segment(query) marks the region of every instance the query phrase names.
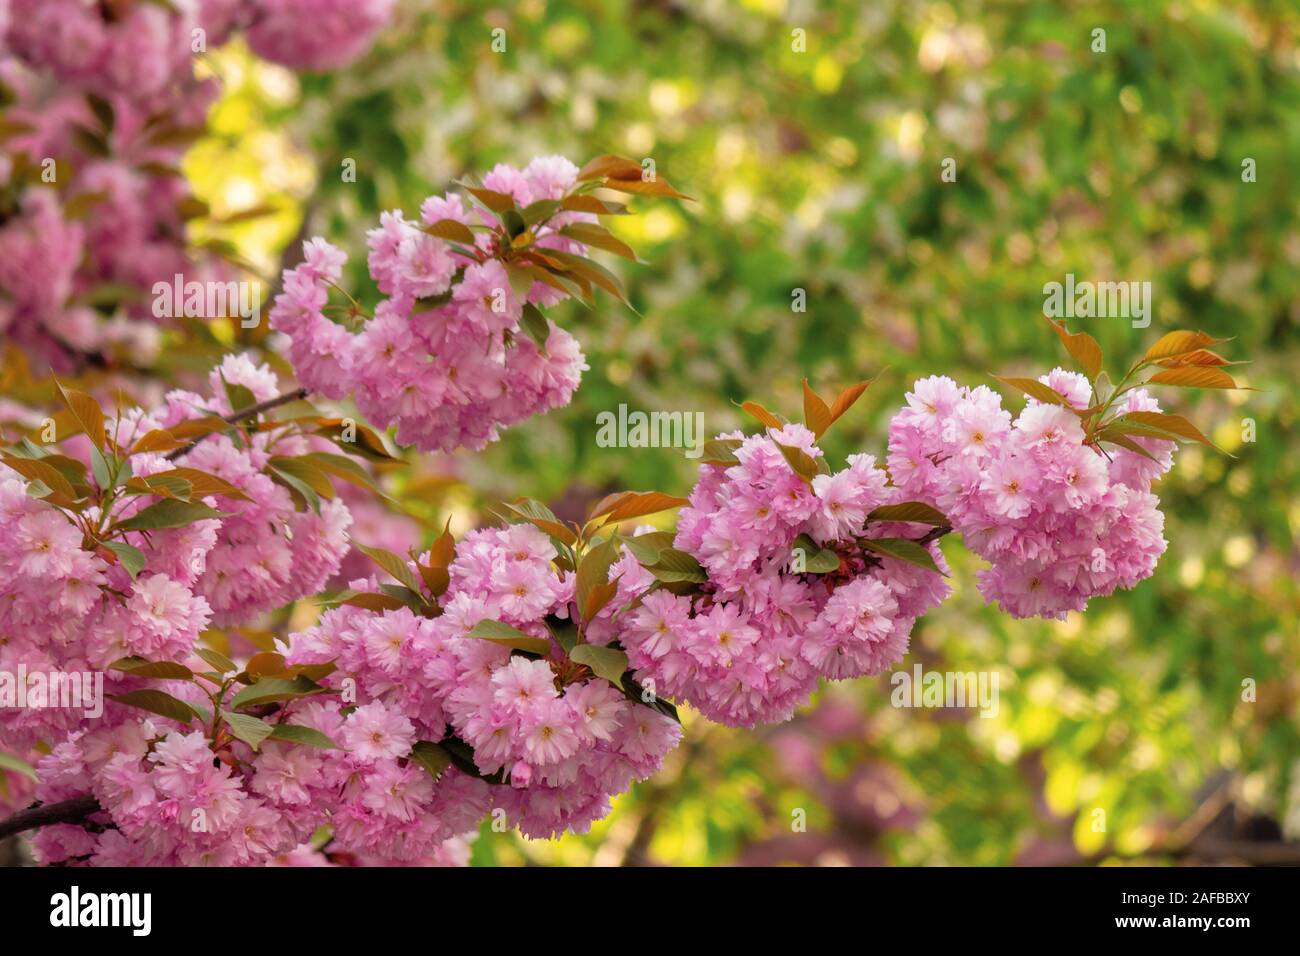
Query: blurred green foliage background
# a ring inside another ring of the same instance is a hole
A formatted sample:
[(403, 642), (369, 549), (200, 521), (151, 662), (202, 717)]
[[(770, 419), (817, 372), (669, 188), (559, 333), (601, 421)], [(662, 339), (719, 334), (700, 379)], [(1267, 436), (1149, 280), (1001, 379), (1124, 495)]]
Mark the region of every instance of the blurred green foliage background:
[[(490, 501), (528, 493), (566, 513), (612, 487), (685, 492), (695, 469), (679, 450), (597, 448), (595, 415), (624, 403), (635, 409), (702, 411), (710, 434), (744, 425), (733, 403), (748, 397), (795, 415), (803, 375), (824, 391), (887, 371), (828, 440), (829, 457), (883, 449), (885, 425), (914, 377), (941, 372), (973, 385), (993, 374), (1038, 374), (1067, 359), (1041, 315), (1045, 282), (1078, 279), (1151, 281), (1155, 315), (1145, 331), (1120, 318), (1073, 320), (1100, 340), (1111, 368), (1127, 364), (1164, 331), (1183, 326), (1233, 338), (1225, 354), (1254, 361), (1237, 377), (1259, 391), (1162, 394), (1235, 457), (1185, 449), (1160, 488), (1170, 546), (1154, 578), (1061, 623), (1018, 622), (983, 606), (973, 582), (978, 561), (949, 539), (957, 596), (919, 625), (906, 666), (999, 673), (1000, 712), (893, 709), (886, 677), (834, 686), (791, 725), (748, 734), (687, 717), (687, 740), (660, 775), (634, 790), (593, 833), (540, 844), (483, 829), (475, 863), (979, 863), (1266, 858), (1300, 835), (1300, 604), (1297, 591), (1300, 467), (1296, 441), (1300, 254), (1295, 178), (1300, 169), (1300, 9), (1288, 0), (1077, 3), (759, 0), (524, 0), (520, 3), (414, 2), (364, 62), (337, 75), (296, 78), (230, 47), (205, 60), (227, 91), (185, 167), (216, 213), (270, 200), (280, 214), (221, 228), (270, 275), (293, 236), (321, 233), (353, 250), (352, 289), (373, 291), (364, 272), (364, 234), (384, 208), (414, 214), (422, 198), (494, 165), (559, 152), (580, 163), (603, 152), (653, 159), (659, 172), (697, 202), (640, 201), (613, 225), (648, 261), (617, 264), (639, 316), (605, 297), (593, 313), (568, 303), (552, 315), (581, 338), (591, 367), (571, 407), (518, 427), (482, 455), (427, 461), (404, 487), (409, 506), (432, 519), (451, 511), (467, 527)], [(956, 182), (940, 180), (944, 159), (955, 159)], [(806, 290), (806, 312), (792, 309), (794, 290)], [(492, 51), (493, 29), (504, 30), (505, 52)]]

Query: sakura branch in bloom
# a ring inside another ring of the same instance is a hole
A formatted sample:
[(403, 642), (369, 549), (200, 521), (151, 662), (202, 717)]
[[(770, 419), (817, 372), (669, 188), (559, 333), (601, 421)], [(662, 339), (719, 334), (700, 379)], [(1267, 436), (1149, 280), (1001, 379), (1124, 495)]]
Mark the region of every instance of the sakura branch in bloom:
[[(593, 246), (635, 261), (634, 251), (599, 223), (600, 216), (627, 214), (626, 206), (594, 196), (593, 190), (681, 197), (663, 178), (643, 179), (641, 167), (629, 160), (603, 155), (580, 170), (564, 157), (537, 157), (522, 170), (499, 163), (479, 185), (465, 184), (469, 205), (456, 193), (430, 197), (421, 204), (419, 222), (405, 219), (400, 210), (383, 213), (379, 227), (368, 232), (369, 270), (384, 298), (370, 315), (339, 285), (346, 255), (320, 237), (304, 244), (304, 262), (288, 272), (271, 314), (271, 327), (290, 336), (289, 357), (302, 384), (332, 399), (352, 394), (364, 414), (377, 425), (397, 425), (397, 442), (424, 450), (480, 449), (497, 438), (500, 429), (569, 403), (587, 365), (576, 339), (541, 311), (572, 297), (590, 306), (599, 287), (627, 303), (621, 282), (612, 272), (586, 255)], [(330, 306), (331, 289), (342, 293), (347, 305)]]
[[(239, 788), (211, 763), (239, 718), (228, 718), (193, 674), (207, 672), (215, 687), (224, 682), (209, 650), (196, 644), (211, 624), (241, 624), (322, 589), (348, 549), (350, 516), (326, 475), (374, 487), (358, 459), (385, 457), (381, 439), (362, 428), (353, 436), (336, 420), (305, 414), (282, 420), (261, 418), (260, 412), (286, 404), (272, 372), (231, 356), (211, 375), (212, 398), (176, 389), (156, 409), (133, 409), (107, 416), (90, 396), (58, 386), (65, 410), (0, 452), (0, 580), (0, 670), (57, 673), (88, 668), (104, 674), (109, 701), (100, 720), (88, 720), (65, 708), (6, 708), (0, 711), (5, 746), (26, 755), (40, 740), (56, 744), (62, 769), (42, 777), (35, 794), (43, 803), (92, 795), (112, 816), (114, 828), (96, 850), (85, 830), (51, 827), (36, 839), (42, 858), (82, 858), (197, 862), (220, 850), (226, 863), (265, 860), (264, 848), (229, 842), (231, 828), (257, 819), (257, 806), (228, 792)], [(191, 731), (208, 756), (191, 767), (192, 801), (159, 818), (157, 801), (182, 800), (182, 777), (157, 776), (119, 792), (127, 768), (155, 768), (173, 738)], [(153, 816), (144, 812), (146, 790), (154, 794)], [(181, 837), (197, 819), (203, 828)]]
[[(194, 60), (242, 29), (257, 55), (296, 69), (335, 69), (363, 54), (392, 17), (392, 0), (0, 0), (0, 311), (0, 332), (17, 344), (33, 364), (68, 373), (90, 365), (150, 365), (160, 349), (160, 325), (148, 302), (149, 290), (181, 273), (194, 282), (228, 282), (244, 264), (227, 245), (217, 241), (191, 246), (185, 239), (187, 223), (199, 218), (220, 222), (194, 194), (179, 167), (183, 152), (205, 132), (206, 112), (218, 94), (217, 80), (196, 77)], [(266, 212), (256, 208), (238, 211), (228, 222)]]
[[(109, 673), (109, 702), (100, 720), (58, 710), (0, 710), (5, 768), (30, 776), (17, 795), (38, 804), (0, 824), (0, 834), (36, 828), (32, 848), (41, 863), (252, 864), (311, 861), (326, 844), (333, 859), (372, 862), (464, 862), (465, 838), (487, 814), (537, 838), (584, 830), (609, 812), (611, 798), (655, 772), (682, 736), (674, 701), (734, 727), (784, 721), (808, 699), (820, 680), (878, 674), (905, 657), (914, 621), (948, 594), (939, 540), (953, 529), (991, 562), (980, 587), (1014, 614), (1052, 616), (1150, 575), (1163, 545), (1151, 482), (1168, 467), (1177, 442), (1209, 442), (1188, 420), (1158, 411), (1145, 386), (1236, 387), (1210, 337), (1190, 331), (1166, 334), (1111, 387), (1094, 340), (1056, 330), (1084, 371), (1005, 381), (1031, 397), (1014, 422), (993, 392), (933, 378), (917, 383), (891, 424), (888, 467), (861, 453), (833, 471), (817, 443), (869, 386), (860, 382), (827, 402), (805, 383), (803, 425), (746, 402), (765, 430), (710, 441), (690, 498), (629, 491), (599, 501), (582, 524), (563, 522), (536, 500), (505, 506), (505, 526), (439, 536), (428, 551), (410, 557), (362, 546), (380, 570), (329, 596), (319, 622), (239, 660), (209, 646), (209, 624), (237, 625), (321, 589), (340, 564), (350, 519), (332, 479), (373, 487), (361, 460), (392, 461), (381, 437), (362, 428), (350, 443), (335, 420), (292, 410), (269, 370), (232, 356), (211, 374), (212, 397), (174, 390), (159, 408), (106, 415), (89, 396), (59, 387), (61, 452), (26, 437), (5, 447), (0, 474), (0, 670), (54, 671), (89, 665)], [(681, 507), (675, 532), (627, 528), (630, 522)]]
[(789, 423), (751, 401), (743, 405), (768, 427), (757, 436), (725, 435), (707, 445), (700, 477), (680, 515), (676, 533), (650, 532), (625, 539), (627, 554), (614, 565), (619, 612), (593, 631), (593, 640), (615, 642), (625, 650), (637, 680), (676, 700), (688, 702), (712, 720), (737, 727), (785, 721), (810, 698), (820, 678), (839, 679), (878, 674), (904, 656), (914, 620), (947, 597), (946, 565), (936, 542), (947, 529), (945, 517), (932, 507), (905, 500), (870, 454), (850, 455), (845, 469), (832, 472), (816, 442), (865, 390), (866, 382), (849, 389), (828, 405), (805, 384), (807, 424)]
[(1063, 618), (1068, 610), (1083, 611), (1092, 597), (1132, 587), (1151, 574), (1166, 545), (1158, 499), (1151, 490), (1154, 481), (1170, 469), (1177, 445), (1191, 440), (1214, 447), (1187, 418), (1165, 413), (1145, 385), (1235, 389), (1237, 383), (1223, 367), (1231, 364), (1209, 348), (1221, 342), (1201, 332), (1176, 331), (1163, 336), (1114, 385), (1103, 370), (1103, 357), (1096, 340), (1084, 333), (1068, 333), (1062, 324), (1051, 324), (1083, 372), (1058, 369), (1038, 379), (1009, 378), (1002, 381), (1029, 396), (1026, 406), (1014, 420), (988, 387), (963, 388), (942, 375), (920, 380), (908, 395), (908, 405), (891, 422), (888, 467), (900, 489), (943, 510), (970, 549), (992, 564), (978, 575), (981, 593), (1014, 616)]

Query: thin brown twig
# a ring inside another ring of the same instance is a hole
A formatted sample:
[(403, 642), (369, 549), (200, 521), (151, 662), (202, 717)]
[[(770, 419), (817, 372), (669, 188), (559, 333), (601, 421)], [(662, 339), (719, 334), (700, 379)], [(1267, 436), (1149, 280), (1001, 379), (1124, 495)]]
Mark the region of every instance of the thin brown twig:
[[(221, 416), (224, 421), (233, 424), (291, 402), (305, 398), (309, 391), (303, 387), (290, 392), (279, 395), (260, 403), (248, 407), (228, 415)], [(165, 455), (166, 460), (173, 461), (189, 451), (207, 435), (203, 435), (196, 438), (184, 446)]]

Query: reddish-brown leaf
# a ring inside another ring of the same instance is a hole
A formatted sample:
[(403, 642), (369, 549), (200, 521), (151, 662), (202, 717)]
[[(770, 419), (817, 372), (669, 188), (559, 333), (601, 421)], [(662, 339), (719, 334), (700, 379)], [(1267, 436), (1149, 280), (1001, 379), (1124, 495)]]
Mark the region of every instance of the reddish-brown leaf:
[(1233, 377), (1218, 367), (1210, 366), (1188, 366), (1162, 370), (1151, 377), (1147, 382), (1154, 384), (1165, 384), (1183, 387), (1235, 389), (1239, 387)]
[(1047, 319), (1067, 350), (1086, 374), (1090, 381), (1095, 380), (1103, 368), (1103, 354), (1095, 338), (1086, 333), (1069, 333), (1064, 323)]
[(813, 391), (806, 378), (802, 380), (805, 424), (819, 439), (830, 426), (834, 420), (830, 407)]

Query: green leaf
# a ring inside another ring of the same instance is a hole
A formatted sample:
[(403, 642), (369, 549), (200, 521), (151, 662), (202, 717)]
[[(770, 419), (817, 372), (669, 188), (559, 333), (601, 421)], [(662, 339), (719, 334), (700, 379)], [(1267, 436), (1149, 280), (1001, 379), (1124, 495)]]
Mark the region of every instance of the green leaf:
[(320, 513), (320, 499), (331, 500), (334, 496), (334, 490), (329, 478), (317, 462), (303, 456), (292, 457), (274, 456), (268, 462), (267, 467), (273, 480), (284, 479), (284, 484), (299, 494), (314, 511)]
[(28, 482), (25, 493), (30, 497), (37, 500), (42, 500), (55, 494), (52, 489), (42, 481), (37, 478)]
[(547, 627), (552, 636), (567, 654), (577, 645), (577, 629), (572, 621), (557, 619), (548, 619)]
[(561, 234), (589, 246), (609, 251), (629, 260), (636, 261), (636, 254), (632, 248), (616, 237), (605, 227), (592, 223), (575, 223), (565, 226), (560, 230)]
[(1165, 429), (1135, 421), (1125, 421), (1123, 415), (1107, 423), (1097, 434), (1098, 439), (1109, 440), (1116, 435), (1134, 435), (1181, 443), (1185, 439)]
[(802, 550), (804, 554), (804, 568), (807, 573), (825, 574), (838, 570), (841, 560), (838, 554), (833, 550), (821, 547), (808, 534), (800, 534), (794, 542), (792, 548)]
[(808, 483), (819, 474), (820, 470), (817, 461), (801, 449), (773, 441), (784, 458), (798, 476)]
[(548, 219), (561, 209), (561, 200), (541, 199), (530, 204), (522, 210), (523, 221), (530, 227)]
[(593, 196), (582, 194), (565, 196), (560, 203), (562, 209), (568, 211), (578, 211), (592, 213), (598, 215), (628, 215), (629, 211), (625, 204), (601, 200)]
[(508, 281), (515, 299), (521, 303), (525, 303), (529, 292), (534, 281), (533, 277), (527, 269), (514, 263), (509, 263), (506, 267)]
[(299, 744), (326, 749), (343, 749), (340, 745), (323, 733), (313, 728), (292, 724), (279, 724), (274, 726), (270, 735), (270, 739), (280, 741)]
[(24, 760), (0, 750), (0, 770), (6, 770), (18, 773), (28, 777), (33, 781), (37, 780), (37, 774), (34, 768)]
[(340, 595), (336, 601), (341, 604), (378, 612), (397, 609), (409, 605), (402, 599), (391, 595), (368, 592), (359, 593), (353, 592), (345, 592), (346, 596)]
[(109, 695), (109, 699), (153, 713), (188, 725), (198, 716), (195, 709), (183, 701), (162, 691), (150, 688), (130, 691), (115, 695)]
[(225, 379), (224, 372), (220, 372), (225, 394), (233, 412), (239, 412), (245, 408), (249, 408), (257, 404), (256, 397), (248, 387), (238, 384), (233, 384)]
[(1102, 371), (1096, 377), (1093, 383), (1093, 403), (1100, 406), (1106, 405), (1114, 394), (1115, 386), (1111, 381), (1106, 372)]
[(0, 460), (17, 472), (30, 482), (39, 481), (50, 490), (48, 494), (40, 496), (46, 498), (53, 504), (63, 507), (73, 507), (79, 499), (74, 488), (60, 470), (40, 459), (20, 457), (6, 452), (0, 455)]
[(569, 657), (577, 663), (587, 666), (599, 677), (606, 679), (617, 687), (621, 685), (622, 676), (628, 670), (628, 659), (625, 652), (616, 648), (587, 644), (580, 644), (573, 648)]
[(271, 736), (274, 731), (274, 726), (256, 717), (223, 710), (220, 715), (222, 719), (236, 738), (250, 745), (254, 751), (258, 750), (264, 740)]
[(326, 690), (314, 681), (304, 676), (299, 676), (291, 679), (283, 678), (265, 678), (242, 689), (229, 701), (229, 707), (233, 710), (279, 701), (299, 698), (322, 693)]
[(706, 572), (696, 559), (688, 553), (675, 548), (666, 548), (661, 551), (655, 564), (646, 568), (659, 580), (666, 582), (683, 582), (704, 583), (708, 580)]
[[(18, 444), (9, 449), (8, 453), (20, 458), (33, 459), (42, 459), (49, 457), (49, 453), (43, 448), (35, 444), (28, 437), (23, 437)], [(64, 437), (70, 437), (80, 432), (78, 428)], [(84, 465), (82, 470), (84, 482)]]
[(645, 701), (645, 689), (628, 672), (622, 676), (621, 687), (626, 697), (634, 703), (644, 706), (648, 706), (679, 724), (681, 723), (679, 715), (675, 705), (661, 697), (655, 696), (652, 701)]
[[(62, 474), (69, 482), (78, 496), (87, 496), (92, 492), (86, 477), (84, 464), (76, 460), (59, 454), (50, 454), (38, 456), (43, 463), (54, 468)], [(124, 461), (124, 468), (128, 465)]]
[(371, 548), (353, 540), (353, 545), (369, 557), (381, 568), (408, 589), (418, 594), (420, 590), (420, 584), (406, 560), (394, 553), (381, 548)]
[(882, 506), (872, 510), (867, 517), (868, 521), (914, 522), (940, 527), (948, 524), (948, 519), (941, 511), (923, 502), (917, 501), (908, 501)]
[(548, 507), (532, 498), (520, 498), (513, 502), (503, 502), (503, 507), (550, 535), (554, 536), (568, 545), (572, 545), (576, 540), (576, 536), (572, 529), (562, 523), (559, 519)]
[(131, 517), (114, 525), (114, 531), (133, 531), (154, 530), (186, 526), (199, 520), (228, 517), (230, 513), (218, 511), (200, 502), (190, 502), (171, 499), (164, 499), (150, 505)]
[(108, 665), (109, 669), (120, 671), (135, 677), (165, 679), (193, 680), (193, 672), (185, 665), (167, 661), (150, 661), (140, 656), (127, 656), (119, 659)]
[(551, 644), (546, 639), (533, 637), (504, 622), (493, 619), (485, 619), (478, 622), (465, 636), (469, 638), (487, 640), (508, 647), (542, 655), (549, 653)]
[(233, 673), (240, 668), (228, 657), (212, 649), (201, 647), (194, 648), (194, 653), (217, 670), (221, 674)]
[(1108, 435), (1104, 429), (1095, 437), (1098, 442), (1105, 441), (1126, 449), (1150, 460), (1158, 462), (1154, 455), (1135, 441), (1123, 434), (1113, 433)]
[(469, 227), (453, 219), (442, 219), (422, 228), (423, 232), (436, 237), (461, 243), (472, 248), (475, 244), (475, 237)]
[(96, 118), (105, 132), (109, 133), (113, 130), (115, 123), (114, 109), (110, 102), (94, 93), (87, 93), (87, 101)]
[(608, 269), (593, 260), (571, 253), (547, 250), (547, 255), (563, 263), (567, 271), (577, 275), (589, 282), (604, 289), (630, 308), (632, 308), (620, 279)]
[(364, 489), (383, 494), (373, 477), (355, 460), (344, 455), (322, 452), (311, 452), (300, 456), (316, 465), (323, 471)]
[(653, 532), (640, 535), (627, 536), (622, 539), (623, 546), (631, 552), (639, 563), (646, 566), (651, 566), (657, 563), (660, 555), (665, 549), (672, 547), (675, 536), (672, 532)]
[(738, 464), (739, 460), (734, 451), (744, 443), (741, 439), (714, 439), (705, 442), (701, 463), (723, 464), (728, 466)]
[(466, 774), (493, 785), (501, 785), (505, 783), (505, 777), (503, 771), (498, 771), (491, 774), (484, 774), (476, 765), (473, 750), (467, 743), (455, 736), (447, 736), (438, 745), (449, 754), (452, 763), (457, 769)]
[(295, 475), (273, 466), (268, 466), (272, 479), (288, 488), (303, 505), (317, 514), (320, 514), (320, 497), (310, 484)]
[(143, 552), (127, 543), (119, 541), (108, 541), (103, 543), (105, 547), (115, 554), (120, 564), (133, 580), (136, 578), (145, 565), (147, 560)]
[(868, 550), (886, 557), (898, 559), (937, 573), (942, 573), (931, 554), (925, 547), (907, 539), (894, 538), (864, 539), (861, 544)]
[(126, 494), (149, 495), (186, 501), (192, 500), (194, 493), (192, 484), (183, 478), (166, 473), (132, 478), (125, 485)]
[(577, 567), (575, 587), (577, 607), (581, 609), (586, 609), (591, 594), (597, 587), (609, 583), (609, 568), (619, 556), (619, 548), (615, 538), (611, 536), (586, 552), (582, 557)]
[(91, 446), (91, 469), (97, 485), (102, 491), (108, 492), (113, 487), (112, 478), (108, 463), (103, 454), (98, 448)]
[(521, 236), (527, 229), (527, 225), (519, 211), (514, 208), (505, 210), (501, 214), (501, 221), (508, 235), (512, 240)]
[(380, 589), (383, 594), (401, 601), (403, 605), (421, 615), (429, 606), (427, 601), (419, 590), (400, 585), (380, 584)]
[(1164, 413), (1145, 411), (1132, 411), (1118, 417), (1113, 422), (1141, 424), (1160, 429), (1177, 436), (1204, 444), (1217, 450), (1217, 446), (1200, 431), (1192, 422), (1181, 416)]
[(409, 758), (416, 762), (426, 770), (435, 782), (439, 779), (452, 762), (451, 754), (438, 743), (421, 739), (414, 744)]
[(183, 481), (188, 483), (191, 497), (205, 497), (211, 495), (219, 495), (239, 500), (251, 500), (245, 492), (220, 477), (192, 467), (182, 466), (147, 477), (143, 480), (151, 484), (157, 481)]
[(527, 302), (524, 306), (520, 323), (520, 327), (535, 343), (544, 355), (550, 332), (549, 322), (541, 311), (533, 304)]
[(1021, 391), (1040, 402), (1072, 408), (1065, 397), (1047, 385), (1033, 378), (1013, 377), (1006, 378), (998, 376), (992, 376), (999, 381)]

